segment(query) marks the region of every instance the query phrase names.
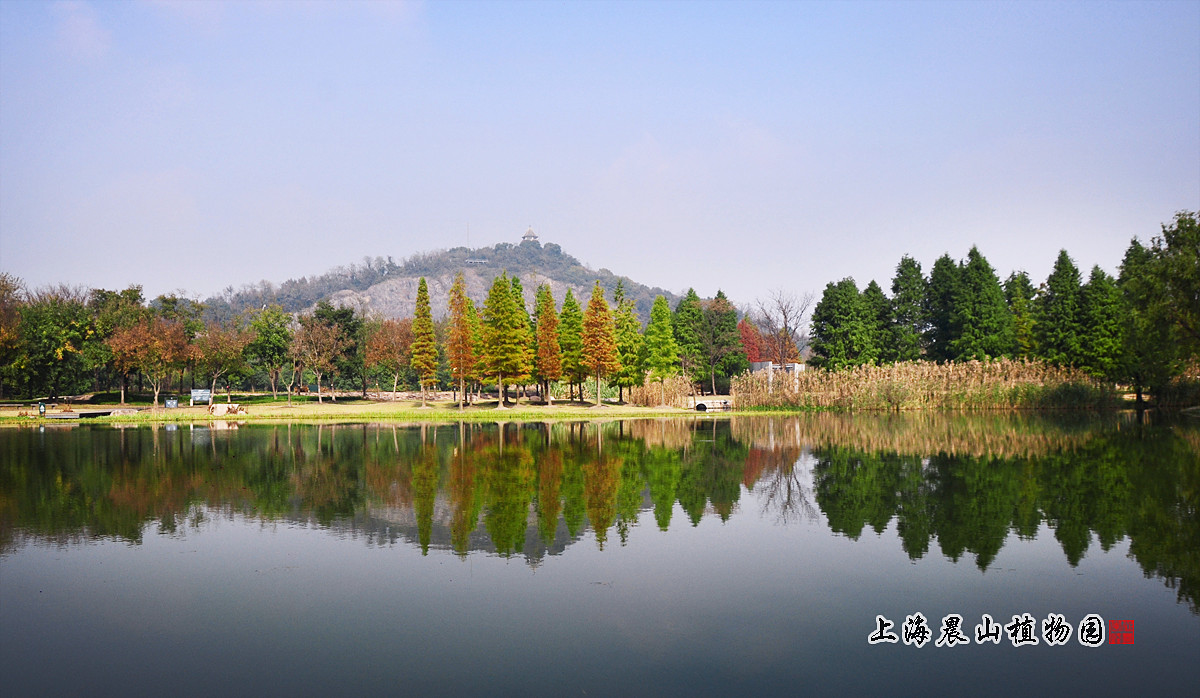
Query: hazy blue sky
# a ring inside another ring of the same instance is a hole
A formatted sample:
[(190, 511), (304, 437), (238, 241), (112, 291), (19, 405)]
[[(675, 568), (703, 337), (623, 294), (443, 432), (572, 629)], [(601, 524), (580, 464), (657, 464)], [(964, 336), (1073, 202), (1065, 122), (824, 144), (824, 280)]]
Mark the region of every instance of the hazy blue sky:
[(378, 255), (395, 257), (468, 243), (517, 242), (527, 225), (590, 265), (674, 290), (693, 286), (706, 297), (720, 288), (743, 305), (775, 288), (816, 291), (845, 276), (889, 286), (896, 263), (907, 252), (928, 268), (945, 251), (960, 260), (975, 243), (1003, 276), (1018, 268), (1043, 281), (1060, 247), (1069, 251), (1085, 273), (1094, 263), (1114, 272), (1132, 236), (1148, 240), (1178, 209), (1200, 209), (1200, 2), (912, 3), (392, 3), (0, 2), (0, 266), (34, 286), (58, 281), (116, 289), (142, 282), (149, 296), (181, 288), (202, 296), (263, 279), (277, 282)]

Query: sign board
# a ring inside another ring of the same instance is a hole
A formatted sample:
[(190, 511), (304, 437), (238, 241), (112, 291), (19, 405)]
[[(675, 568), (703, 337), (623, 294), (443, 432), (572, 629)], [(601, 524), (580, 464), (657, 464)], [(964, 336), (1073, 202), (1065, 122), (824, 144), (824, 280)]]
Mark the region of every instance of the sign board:
[(193, 389), (191, 392), (191, 404), (193, 405), (199, 402), (204, 402), (212, 405), (211, 389)]
[(166, 398), (165, 401), (165, 408), (169, 409), (178, 408), (178, 398)]

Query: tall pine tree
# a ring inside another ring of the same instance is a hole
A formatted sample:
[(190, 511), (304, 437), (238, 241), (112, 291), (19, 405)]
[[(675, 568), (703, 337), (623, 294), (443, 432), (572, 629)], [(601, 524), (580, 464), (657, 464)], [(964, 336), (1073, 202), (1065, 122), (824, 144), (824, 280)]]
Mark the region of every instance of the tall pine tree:
[(1115, 280), (1097, 265), (1093, 267), (1088, 281), (1081, 289), (1081, 327), (1083, 331), (1081, 338), (1082, 361), (1080, 367), (1096, 377), (1114, 380), (1119, 379), (1121, 358), (1124, 342), (1124, 317), (1126, 312), (1123, 298)]
[(1040, 357), (1056, 365), (1078, 365), (1082, 360), (1080, 340), (1080, 301), (1081, 287), (1079, 271), (1064, 248), (1060, 252), (1052, 271), (1035, 300), (1035, 318), (1034, 335)]
[(483, 314), (483, 352), (488, 369), (487, 374), (495, 377), (499, 393), (498, 408), (504, 408), (507, 401), (507, 380), (518, 382), (527, 379), (530, 368), (528, 353), (528, 322), (517, 306), (509, 278), (505, 273), (495, 279), (485, 303)]
[(541, 384), (545, 402), (552, 405), (549, 383), (558, 380), (562, 375), (562, 359), (559, 338), (559, 321), (552, 292), (548, 284), (543, 284), (538, 287), (536, 294), (536, 335), (535, 374)]
[(868, 309), (852, 278), (846, 278), (837, 283), (828, 283), (813, 313), (812, 321), (814, 364), (833, 370), (869, 363), (876, 357), (872, 341), (872, 323)]
[(645, 331), (643, 365), (647, 372), (648, 381), (660, 383), (660, 404), (665, 404), (665, 380), (677, 374), (679, 369), (679, 351), (675, 341), (670, 308), (665, 298), (659, 294), (656, 298), (652, 307), (650, 321)]
[(412, 325), (413, 339), (411, 347), (411, 365), (417, 375), (421, 390), (423, 407), (427, 407), (427, 389), (433, 382), (438, 363), (438, 350), (436, 336), (432, 318), (429, 294), (425, 277), (420, 277), (414, 317)]
[(1012, 318), (1007, 306), (999, 280), (991, 266), (976, 247), (972, 246), (968, 254), (967, 263), (961, 268), (950, 317), (955, 336), (950, 343), (950, 358), (958, 360), (993, 358), (1012, 354), (1015, 343)]
[(925, 312), (923, 307), (927, 284), (922, 272), (920, 263), (907, 255), (901, 258), (891, 285), (892, 335), (890, 348), (884, 354), (885, 360), (910, 361), (920, 357), (923, 349), (923, 337), (926, 331)]
[(614, 295), (614, 320), (618, 353), (621, 367), (612, 377), (611, 382), (617, 385), (619, 390), (619, 401), (624, 403), (624, 389), (643, 385), (646, 372), (642, 369), (639, 357), (642, 347), (641, 323), (636, 314), (635, 302), (624, 294), (623, 280), (618, 280)]
[(621, 367), (618, 355), (614, 322), (598, 280), (594, 286), (593, 291), (583, 318), (583, 338), (582, 362), (590, 374), (594, 376), (596, 388), (596, 407), (601, 406), (601, 379), (618, 371)]
[(1013, 319), (1014, 335), (1014, 355), (1018, 358), (1030, 358), (1035, 355), (1034, 324), (1034, 306), (1035, 290), (1026, 271), (1012, 273), (1005, 282), (1004, 287), (1006, 302)]
[(926, 337), (927, 354), (932, 360), (943, 361), (953, 358), (951, 344), (956, 337), (952, 320), (953, 308), (960, 276), (960, 268), (947, 253), (936, 260), (931, 272), (925, 300), (925, 317), (927, 322)]
[(689, 288), (683, 299), (677, 304), (672, 321), (675, 334), (675, 339), (679, 349), (683, 372), (693, 382), (700, 368), (702, 351), (699, 338), (699, 327), (702, 320), (701, 301), (694, 289)]
[(569, 287), (565, 294), (560, 315), (559, 338), (562, 357), (562, 368), (563, 376), (570, 385), (570, 399), (575, 399), (575, 386), (580, 384), (580, 400), (582, 397), (581, 382), (587, 375), (582, 363), (582, 350), (583, 312)]
[(891, 321), (892, 315), (891, 303), (877, 282), (872, 280), (862, 292), (862, 301), (865, 307), (866, 319), (869, 329), (872, 360), (879, 362), (890, 362), (895, 360), (896, 352), (892, 343)]
[(466, 294), (463, 273), (459, 272), (456, 276), (449, 293), (449, 305), (450, 317), (446, 351), (451, 373), (458, 387), (459, 410), (463, 410), (467, 383), (474, 374), (476, 361), (474, 335), (468, 305), (470, 301)]

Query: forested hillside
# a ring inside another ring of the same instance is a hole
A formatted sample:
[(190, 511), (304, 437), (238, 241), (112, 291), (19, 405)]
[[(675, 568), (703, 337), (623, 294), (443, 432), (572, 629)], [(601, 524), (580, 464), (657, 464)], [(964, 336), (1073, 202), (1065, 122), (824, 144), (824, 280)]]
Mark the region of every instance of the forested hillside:
[(321, 300), (378, 313), (386, 317), (406, 317), (412, 314), (418, 277), (429, 279), (431, 303), (435, 317), (445, 315), (448, 291), (455, 273), (465, 271), (468, 295), (481, 304), (494, 278), (504, 272), (522, 279), (528, 292), (527, 302), (533, 302), (532, 292), (543, 282), (550, 283), (559, 298), (568, 286), (578, 295), (588, 291), (597, 280), (610, 296), (623, 278), (626, 296), (634, 301), (637, 314), (644, 322), (648, 320), (655, 295), (663, 295), (674, 305), (679, 297), (659, 287), (649, 287), (605, 269), (593, 270), (555, 244), (526, 241), (519, 244), (499, 243), (493, 246), (473, 249), (465, 247), (416, 254), (398, 263), (391, 258), (364, 259), (363, 263), (335, 268), (319, 276), (290, 279), (278, 285), (265, 280), (236, 290), (232, 287), (204, 301), (206, 320), (224, 321), (243, 311), (277, 304), (288, 312), (298, 312), (311, 308)]

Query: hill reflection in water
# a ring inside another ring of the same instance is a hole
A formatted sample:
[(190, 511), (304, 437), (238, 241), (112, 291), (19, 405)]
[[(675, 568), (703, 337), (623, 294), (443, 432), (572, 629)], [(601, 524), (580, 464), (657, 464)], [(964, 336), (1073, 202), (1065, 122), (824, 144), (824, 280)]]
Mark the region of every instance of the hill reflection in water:
[(0, 555), (39, 541), (68, 544), (104, 537), (139, 542), (149, 527), (168, 534), (197, 528), (205, 518), (236, 515), (328, 529), (376, 545), (406, 544), (465, 556), (477, 552), (521, 559), (535, 566), (575, 545), (625, 546), (631, 526), (696, 526), (708, 516), (725, 522), (741, 509), (782, 525), (820, 525), (852, 540), (895, 526), (904, 552), (915, 561), (936, 550), (955, 562), (969, 553), (980, 570), (987, 570), (1011, 534), (1030, 539), (1048, 525), (1069, 564), (1075, 567), (1093, 544), (1107, 550), (1124, 539), (1145, 575), (1161, 578), (1195, 614), (1200, 604), (1200, 435), (1195, 425), (1145, 425), (1128, 418), (1045, 417), (1030, 415), (922, 415), (815, 415), (793, 417), (699, 418), (563, 423), (412, 425), (332, 425), (310, 424), (128, 427), (21, 428), (0, 430)]

